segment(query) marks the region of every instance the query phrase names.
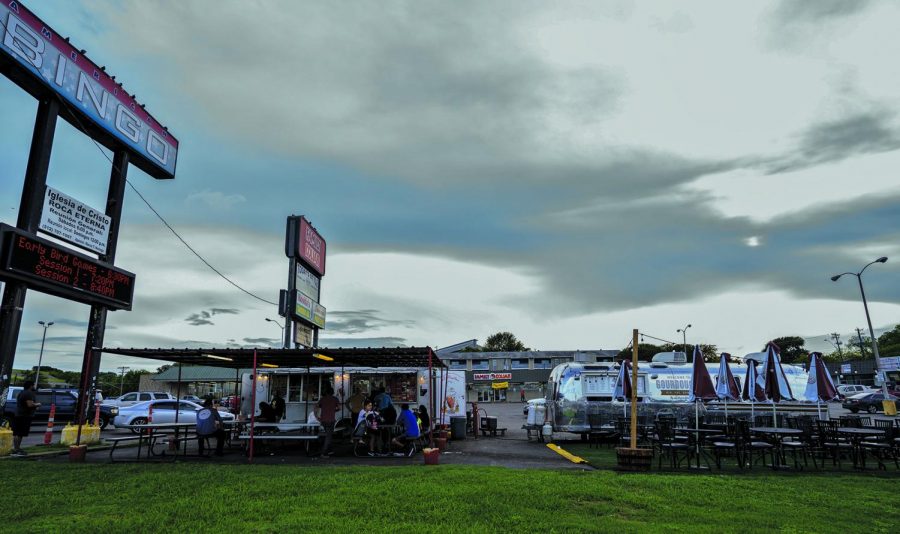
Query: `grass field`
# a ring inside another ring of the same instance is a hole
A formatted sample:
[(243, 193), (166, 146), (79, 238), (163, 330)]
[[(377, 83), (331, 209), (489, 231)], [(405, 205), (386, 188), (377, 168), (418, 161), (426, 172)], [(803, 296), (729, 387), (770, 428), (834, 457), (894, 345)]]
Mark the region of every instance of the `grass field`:
[(279, 531), (418, 532), (552, 531), (639, 532), (791, 532), (894, 532), (900, 521), (896, 476), (861, 474), (791, 476), (768, 473), (741, 476), (676, 474), (620, 474), (612, 471), (572, 472), (455, 466), (361, 467), (345, 468), (247, 465), (161, 464), (76, 465), (27, 461), (4, 461), (0, 463), (0, 487), (8, 498), (3, 520), (18, 532), (65, 531), (73, 532), (184, 531)]

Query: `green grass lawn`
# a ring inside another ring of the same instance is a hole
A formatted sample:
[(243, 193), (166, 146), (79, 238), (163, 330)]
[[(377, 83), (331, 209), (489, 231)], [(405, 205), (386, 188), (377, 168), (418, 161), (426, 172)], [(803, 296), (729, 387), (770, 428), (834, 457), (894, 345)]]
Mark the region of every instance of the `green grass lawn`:
[(787, 476), (765, 473), (744, 476), (680, 474), (622, 474), (611, 471), (580, 472), (453, 466), (357, 467), (347, 468), (180, 463), (166, 464), (73, 465), (55, 462), (1, 461), (0, 487), (8, 498), (3, 521), (20, 532), (65, 531), (71, 532), (188, 531), (256, 531), (433, 532), (484, 531), (709, 532), (882, 532), (895, 531), (900, 519), (897, 503), (897, 477), (860, 474)]

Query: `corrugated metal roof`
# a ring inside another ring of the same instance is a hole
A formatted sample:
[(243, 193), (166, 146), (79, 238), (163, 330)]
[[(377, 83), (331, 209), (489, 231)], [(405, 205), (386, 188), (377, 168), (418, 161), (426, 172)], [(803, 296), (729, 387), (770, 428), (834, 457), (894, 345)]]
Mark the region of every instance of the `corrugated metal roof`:
[[(227, 381), (234, 381), (237, 375), (235, 369), (209, 366), (183, 366), (181, 369), (181, 381), (185, 382), (204, 381), (212, 381), (216, 382)], [(151, 376), (150, 380), (163, 381), (178, 381), (178, 369), (176, 365), (160, 373)], [(239, 370), (238, 373), (251, 371), (249, 369)]]

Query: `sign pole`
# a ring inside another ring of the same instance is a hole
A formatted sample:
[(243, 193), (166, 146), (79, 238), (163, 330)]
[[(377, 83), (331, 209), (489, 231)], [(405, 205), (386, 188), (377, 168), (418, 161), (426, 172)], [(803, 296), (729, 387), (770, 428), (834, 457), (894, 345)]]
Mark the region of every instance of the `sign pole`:
[[(120, 149), (115, 152), (111, 171), (105, 213), (111, 218), (106, 253), (99, 256), (100, 260), (114, 265), (117, 248), (117, 243), (121, 220), (129, 161), (129, 156), (127, 151)], [(92, 305), (90, 313), (85, 344), (86, 350), (96, 347), (102, 348), (104, 343), (107, 309), (102, 306)], [(101, 361), (101, 354), (99, 350), (88, 365), (88, 360), (83, 361), (82, 368), (82, 374), (86, 373), (94, 381), (99, 373)]]
[[(59, 109), (59, 103), (56, 97), (48, 97), (40, 100), (37, 112), (18, 214), (17, 227), (32, 233), (36, 231), (40, 221), (41, 209)], [(5, 392), (10, 382), (26, 294), (26, 286), (23, 282), (6, 281), (0, 308), (0, 392)]]
[(630, 436), (630, 449), (637, 449), (637, 399), (638, 377), (638, 329), (633, 329), (633, 340), (632, 344), (633, 348), (632, 369), (631, 407)]

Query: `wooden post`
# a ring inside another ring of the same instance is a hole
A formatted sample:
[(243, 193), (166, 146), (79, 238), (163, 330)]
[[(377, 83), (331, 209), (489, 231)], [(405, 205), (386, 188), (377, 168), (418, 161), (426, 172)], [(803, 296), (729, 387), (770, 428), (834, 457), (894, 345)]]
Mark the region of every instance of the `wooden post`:
[(630, 449), (637, 449), (637, 399), (638, 377), (638, 329), (633, 329), (633, 340), (632, 344), (633, 348), (632, 371), (631, 411), (630, 432)]

